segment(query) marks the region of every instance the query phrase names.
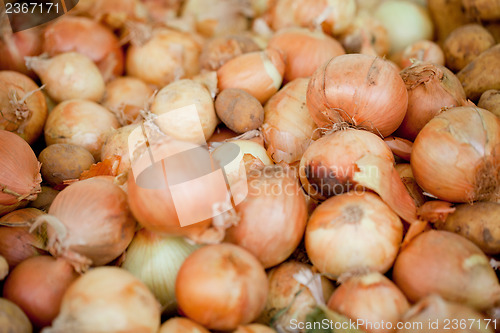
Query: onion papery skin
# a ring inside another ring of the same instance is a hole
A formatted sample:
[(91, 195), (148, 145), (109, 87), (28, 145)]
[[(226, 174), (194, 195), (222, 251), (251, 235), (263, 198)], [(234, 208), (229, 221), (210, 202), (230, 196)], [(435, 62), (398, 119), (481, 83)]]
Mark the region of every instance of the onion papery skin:
[(268, 291), (268, 281), (263, 267), (255, 257), (245, 250), (235, 245), (226, 243), (222, 244), (204, 246), (191, 254), (183, 264), (178, 274), (176, 284), (176, 295), (180, 309), (187, 317), (194, 320), (210, 330), (234, 330), (240, 325), (249, 323), (256, 319), (264, 308)]
[(305, 197), (295, 176), (289, 173), (279, 166), (271, 166), (260, 169), (254, 169), (247, 174), (248, 187), (248, 193), (244, 200), (235, 207), (240, 219), (238, 224), (228, 229), (226, 233), (226, 241), (236, 244), (244, 248), (257, 257), (266, 269), (285, 261), (298, 246), (303, 236), (307, 221), (307, 206)]
[(338, 195), (327, 200), (318, 206), (311, 216), (306, 229), (305, 244), (308, 255), (314, 266), (321, 272), (335, 279), (346, 273), (357, 272), (364, 270), (371, 270), (384, 273), (389, 270), (397, 256), (403, 236), (403, 225), (398, 216), (375, 194), (368, 192), (357, 192), (353, 191), (345, 194)]
[(123, 269), (115, 267), (98, 267), (79, 277), (68, 289), (64, 295), (58, 317), (53, 321), (52, 326), (44, 329), (42, 333), (61, 333), (65, 332), (94, 333), (98, 332), (115, 333), (135, 332), (140, 333), (157, 333), (160, 326), (160, 307), (153, 295), (145, 285), (130, 273)]
[(47, 232), (49, 240), (49, 251), (54, 255), (68, 258), (79, 271), (85, 270), (89, 265), (98, 266), (107, 264), (123, 253), (132, 240), (135, 232), (136, 222), (132, 217), (128, 208), (126, 195), (121, 188), (108, 179), (96, 177), (74, 183), (62, 191), (56, 197), (49, 210), (49, 215), (56, 218), (58, 222), (54, 225), (48, 221)]
[(41, 182), (40, 165), (33, 151), (26, 141), (15, 134), (4, 130), (0, 130), (0, 156), (3, 156), (0, 160), (0, 216), (4, 215), (22, 206), (26, 205), (28, 201), (36, 199), (37, 195), (41, 190)]
[(95, 62), (102, 74), (105, 81), (122, 74), (124, 69), (124, 54), (119, 41), (112, 31), (103, 25), (89, 18), (72, 16), (65, 16), (47, 26), (44, 32), (44, 52), (49, 54), (51, 57), (61, 53), (70, 52), (78, 52), (88, 56), (91, 60)]
[(408, 104), (408, 94), (404, 83), (395, 67), (388, 61), (378, 57), (359, 54), (348, 54), (335, 57), (317, 69), (309, 83), (307, 95), (307, 105), (313, 119), (320, 128), (330, 128), (340, 122), (347, 122), (355, 126), (360, 126), (384, 137), (394, 132), (400, 125), (404, 118)]
[(467, 100), (464, 89), (456, 76), (444, 66), (435, 64), (418, 62), (400, 72), (400, 74), (408, 90), (408, 109), (401, 125), (395, 133), (395, 135), (414, 141), (419, 132), (432, 118), (440, 113), (442, 108), (449, 107), (463, 106), (467, 104)]
[(3, 32), (0, 26), (0, 53), (2, 56), (0, 60), (0, 70), (9, 70), (18, 72), (29, 76), (33, 78), (37, 76), (33, 72), (26, 67), (24, 57), (31, 56), (37, 56), (41, 54), (43, 50), (43, 46), (42, 29), (37, 27), (12, 33), (11, 31)]
[(34, 208), (24, 208), (12, 212), (0, 218), (0, 256), (2, 256), (7, 260), (10, 269), (16, 266), (23, 261), (31, 257), (45, 253), (42, 249), (44, 244), (44, 240), (42, 235), (35, 232), (30, 233), (29, 228), (36, 218), (44, 214), (42, 211)]
[(470, 202), (478, 200), (494, 200), (498, 198), (500, 187), (499, 171), (500, 167), (500, 119), (487, 110), (475, 107), (455, 107), (441, 113), (428, 122), (419, 133), (414, 143), (410, 162), (416, 181), (423, 190), (445, 201), (456, 202)]
[[(392, 323), (392, 327), (396, 327), (398, 322), (410, 306), (405, 296), (393, 282), (383, 275), (379, 273), (369, 273), (347, 278), (333, 293), (328, 302), (328, 307), (332, 310), (345, 315), (353, 320), (361, 319), (363, 322), (376, 323)], [(365, 324), (360, 326), (368, 333), (383, 333), (394, 332), (394, 329), (387, 328), (388, 324), (383, 328), (374, 328), (369, 325)]]
[(175, 284), (177, 273), (185, 259), (200, 246), (190, 244), (183, 237), (157, 235), (145, 229), (140, 229), (136, 234), (127, 250), (125, 259), (121, 267), (127, 270), (143, 282), (152, 292), (160, 303), (164, 313), (174, 313), (177, 306), (175, 298)]
[(396, 260), (393, 270), (393, 280), (405, 294), (412, 303), (432, 294), (437, 294), (447, 300), (461, 303), (482, 310), (489, 308), (500, 299), (500, 286), (497, 277), (486, 256), (475, 244), (463, 237), (447, 231), (430, 230), (414, 238), (401, 252)]
[(3, 296), (17, 304), (24, 311), (31, 321), (36, 327), (41, 328), (50, 325), (53, 319), (58, 315), (62, 299), (66, 290), (78, 276), (71, 265), (63, 259), (55, 259), (49, 256), (36, 256), (28, 259), (19, 264), (9, 275), (5, 283), (3, 290)]

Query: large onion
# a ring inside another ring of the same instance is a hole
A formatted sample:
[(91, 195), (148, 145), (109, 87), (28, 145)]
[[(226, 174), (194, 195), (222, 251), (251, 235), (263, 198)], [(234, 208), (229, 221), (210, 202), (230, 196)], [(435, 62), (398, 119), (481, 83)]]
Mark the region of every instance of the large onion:
[(49, 240), (48, 249), (54, 255), (66, 258), (73, 264), (78, 271), (85, 271), (90, 265), (97, 266), (107, 264), (124, 252), (131, 241), (135, 232), (135, 223), (128, 209), (125, 193), (109, 179), (97, 177), (81, 181), (71, 185), (59, 193), (49, 210), (49, 215), (40, 217), (38, 221), (48, 223), (47, 232)]
[(497, 277), (487, 258), (481, 250), (469, 240), (451, 232), (431, 230), (418, 236), (403, 249), (396, 260), (393, 271), (393, 279), (411, 301), (415, 302), (431, 294), (438, 294), (447, 300), (459, 302), (480, 309), (487, 309), (500, 299), (500, 285)]
[(97, 22), (89, 18), (72, 16), (67, 15), (45, 27), (44, 36), (44, 52), (52, 56), (62, 53), (75, 51), (83, 54), (87, 56), (96, 63), (106, 82), (113, 77), (121, 75), (124, 69), (124, 55), (118, 39), (111, 30)]
[(9, 71), (0, 71), (0, 108), (1, 112), (0, 123), (0, 129), (7, 130), (18, 134), (30, 144), (33, 144), (38, 138), (42, 132), (47, 116), (47, 105), (43, 94), (38, 86), (28, 77), (20, 73)]
[(411, 165), (417, 183), (426, 191), (442, 200), (454, 202), (466, 202), (484, 199), (493, 199), (498, 198), (500, 187), (500, 149), (500, 119), (489, 111), (475, 107), (456, 107), (443, 112), (428, 122), (418, 135), (414, 143), (411, 158)]
[(385, 137), (389, 135), (397, 129), (403, 120), (408, 104), (408, 96), (405, 85), (398, 72), (391, 63), (381, 58), (358, 54), (349, 54), (336, 57), (327, 62), (314, 73), (310, 81), (307, 94), (307, 104), (312, 116), (318, 127), (331, 128), (334, 124), (344, 121), (356, 126), (361, 126)]
[(102, 332), (111, 333), (136, 332), (147, 333), (157, 333), (160, 326), (160, 307), (152, 294), (145, 285), (126, 270), (114, 267), (99, 267), (85, 274), (75, 281), (64, 294), (59, 315), (53, 322), (52, 327), (44, 329), (42, 333), (63, 333), (67, 332), (90, 333)]
[(40, 172), (40, 165), (33, 151), (26, 141), (15, 134), (4, 130), (0, 130), (0, 170), (0, 216), (10, 212), (21, 206), (26, 205), (28, 201), (36, 199), (37, 195), (41, 190), (40, 184), (42, 180)]
[(209, 329), (218, 330), (228, 330), (235, 329), (239, 325), (249, 323), (256, 319), (264, 307), (268, 291), (268, 281), (263, 267), (255, 257), (240, 247), (230, 244), (207, 245), (192, 253), (181, 266), (176, 283), (176, 295), (180, 309), (186, 316), (196, 321)]

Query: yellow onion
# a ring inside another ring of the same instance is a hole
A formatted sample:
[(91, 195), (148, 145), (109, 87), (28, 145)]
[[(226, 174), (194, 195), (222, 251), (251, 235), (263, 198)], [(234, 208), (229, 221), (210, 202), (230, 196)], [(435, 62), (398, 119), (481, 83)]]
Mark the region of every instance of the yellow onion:
[(405, 84), (408, 91), (408, 109), (401, 125), (398, 129), (395, 134), (409, 140), (414, 141), (417, 135), (427, 122), (440, 113), (443, 107), (452, 107), (466, 105), (467, 101), (464, 90), (459, 80), (452, 72), (442, 65), (418, 62), (409, 67), (405, 68), (400, 74)]
[(153, 295), (143, 283), (125, 270), (117, 267), (100, 267), (90, 271), (79, 278), (68, 288), (62, 300), (61, 309), (59, 314), (50, 327), (44, 329), (42, 333), (59, 333), (68, 332), (91, 333), (99, 332), (114, 333), (132, 332), (151, 333), (157, 333), (160, 326), (160, 307)]
[(199, 64), (198, 60), (201, 50), (201, 46), (196, 38), (187, 33), (163, 28), (153, 30), (151, 38), (142, 44), (136, 43), (132, 43), (127, 52), (126, 65), (127, 75), (136, 77), (147, 83), (162, 87), (180, 78), (189, 78), (199, 72)]
[(416, 181), (422, 189), (442, 200), (453, 202), (468, 202), (483, 199), (494, 199), (498, 197), (500, 186), (499, 160), (500, 138), (500, 119), (487, 110), (475, 107), (455, 107), (443, 112), (429, 121), (419, 133), (414, 143), (411, 158), (411, 165)]
[(298, 78), (287, 84), (268, 101), (264, 107), (265, 115), (262, 131), (265, 140), (268, 153), (274, 161), (278, 163), (282, 161), (289, 164), (300, 160), (304, 152), (312, 142), (315, 131), (317, 127), (310, 115), (306, 105), (306, 93), (309, 79), (305, 78)]
[(90, 58), (78, 52), (67, 52), (56, 55), (49, 59), (41, 57), (33, 57), (27, 58), (27, 66), (32, 69), (40, 78), (49, 96), (57, 102), (67, 101), (73, 99), (83, 99), (96, 102), (100, 101), (105, 91), (105, 83), (102, 75), (98, 68)]
[(26, 259), (44, 253), (43, 249), (44, 245), (44, 236), (40, 233), (34, 232), (30, 233), (29, 229), (37, 217), (45, 214), (41, 211), (34, 208), (27, 208), (14, 211), (0, 218), (0, 247), (0, 255), (5, 258), (10, 268), (13, 268)]
[(0, 120), (0, 128), (17, 134), (27, 141), (29, 144), (33, 144), (38, 138), (42, 132), (47, 116), (47, 105), (43, 94), (38, 86), (28, 77), (20, 73), (9, 71), (0, 71), (0, 109), (2, 110)]
[(398, 64), (401, 68), (405, 68), (411, 66), (415, 61), (428, 62), (438, 65), (443, 66), (445, 65), (445, 57), (443, 51), (440, 46), (436, 43), (432, 41), (428, 40), (421, 40), (407, 46), (402, 52), (398, 60)]
[(191, 320), (187, 318), (181, 317), (175, 317), (169, 319), (162, 324), (158, 333), (210, 333), (204, 327)]
[(380, 273), (373, 272), (364, 274), (351, 276), (342, 281), (341, 286), (336, 289), (328, 301), (328, 307), (333, 310), (350, 318), (360, 324), (359, 326), (366, 332), (371, 333), (393, 332), (402, 316), (409, 308), (409, 304), (405, 296), (392, 281)]
[(15, 134), (4, 130), (0, 130), (0, 216), (26, 205), (28, 201), (35, 200), (38, 194), (41, 190), (40, 184), (42, 180), (40, 172), (40, 165), (33, 151), (26, 141)]
[(199, 247), (188, 243), (183, 237), (167, 236), (163, 236), (155, 234), (145, 229), (141, 229), (136, 234), (127, 250), (126, 256), (121, 267), (130, 272), (145, 284), (149, 288), (161, 305), (164, 312), (171, 313), (176, 309), (177, 303), (175, 297), (175, 283), (178, 271), (186, 258)]
[(230, 330), (235, 329), (240, 325), (249, 323), (256, 319), (264, 308), (268, 291), (268, 281), (263, 267), (255, 257), (240, 247), (230, 244), (218, 244), (203, 247), (195, 251), (185, 260), (178, 273), (176, 284), (176, 296), (181, 311), (189, 318), (212, 330)]
[[(319, 302), (322, 303), (329, 299), (334, 289), (333, 283), (323, 276), (313, 273), (312, 266), (295, 261), (287, 261), (274, 268), (268, 272), (269, 292), (265, 307), (258, 320), (258, 321), (272, 326), (281, 331), (289, 333), (296, 332), (292, 327), (292, 320), (296, 320), (297, 323), (305, 323), (307, 315), (312, 312)], [(295, 278), (301, 276), (304, 278), (304, 282), (301, 278)]]
[(116, 171), (117, 175), (123, 173), (127, 171), (131, 168), (131, 160), (129, 148), (129, 138), (131, 134), (134, 130), (140, 126), (139, 124), (133, 124), (121, 127), (116, 130), (111, 132), (107, 137), (102, 147), (101, 154), (101, 159), (105, 160), (114, 156), (120, 156), (120, 162)]
[(48, 145), (59, 143), (68, 143), (82, 146), (92, 154), (96, 161), (100, 161), (101, 150), (106, 138), (110, 131), (119, 127), (119, 123), (115, 116), (107, 109), (94, 102), (83, 100), (71, 100), (59, 104), (53, 109), (49, 116), (45, 125), (45, 140)]
[(47, 222), (48, 248), (51, 254), (68, 259), (78, 271), (85, 271), (90, 265), (95, 266), (105, 265), (113, 260), (123, 253), (133, 238), (136, 224), (128, 209), (126, 195), (119, 186), (114, 184), (110, 179), (96, 177), (74, 183), (62, 191), (55, 199), (49, 210), (49, 215), (45, 215), (38, 218), (39, 223)]
[(389, 135), (399, 127), (405, 115), (408, 104), (408, 96), (405, 85), (394, 66), (386, 60), (373, 56), (357, 54), (349, 54), (336, 57), (327, 62), (314, 73), (309, 83), (307, 94), (307, 105), (312, 116), (318, 127), (331, 128), (335, 123), (346, 122), (356, 126), (361, 126), (385, 137)]
[(313, 31), (303, 28), (289, 28), (278, 31), (269, 41), (268, 47), (281, 51), (285, 60), (285, 64), (284, 81), (287, 82), (299, 78), (311, 76), (317, 68), (332, 58), (346, 53), (340, 43), (328, 35), (320, 31)]
[(398, 216), (375, 194), (368, 192), (359, 192), (353, 191), (348, 193), (332, 197), (321, 204), (313, 211), (306, 229), (305, 242), (307, 254), (314, 265), (320, 272), (327, 274), (333, 278), (337, 278), (346, 273), (364, 270), (371, 270), (383, 273), (387, 272), (392, 265), (397, 255), (403, 236), (403, 226)]
[(276, 331), (270, 327), (259, 324), (247, 324), (249, 325), (245, 325), (239, 326), (235, 331), (234, 329), (233, 333), (276, 333)]
[(272, 95), (278, 91), (282, 83), (285, 67), (283, 57), (279, 51), (273, 49), (269, 49), (265, 51), (245, 53), (230, 60), (220, 67), (217, 72), (218, 80), (218, 86), (221, 91), (227, 88), (237, 88), (246, 91), (258, 99), (261, 103), (265, 103)]
[(396, 260), (393, 270), (393, 279), (410, 301), (415, 302), (431, 294), (438, 294), (447, 300), (458, 302), (471, 306), (480, 310), (487, 309), (500, 299), (500, 287), (498, 279), (486, 256), (475, 244), (463, 237), (447, 231), (430, 230), (419, 235), (404, 247)]
[(0, 298), (0, 325), (6, 332), (27, 333), (32, 333), (33, 329), (31, 324), (28, 318), (24, 312), (14, 303), (4, 298)]
[(137, 78), (129, 77), (120, 77), (113, 80), (106, 85), (106, 91), (101, 104), (105, 107), (113, 112), (117, 117), (122, 125), (132, 124), (140, 116), (140, 111), (145, 109), (149, 100), (153, 94), (153, 89)]
[(471, 308), (462, 304), (446, 301), (437, 295), (431, 295), (424, 298), (417, 303), (404, 315), (403, 319), (402, 328), (397, 331), (399, 333), (412, 333), (416, 331), (425, 333), (428, 332), (434, 332), (444, 330), (455, 333), (493, 333), (495, 330), (495, 324), (486, 320), (483, 315)]
[(238, 224), (229, 228), (226, 233), (226, 241), (236, 244), (244, 248), (257, 257), (265, 268), (274, 266), (284, 261), (292, 254), (299, 244), (303, 236), (307, 220), (307, 207), (305, 197), (296, 178), (290, 173), (278, 166), (271, 166), (251, 170), (247, 176), (248, 186), (248, 193), (244, 200), (235, 207), (240, 219)]
[(213, 38), (206, 42), (201, 53), (199, 61), (202, 69), (215, 71), (228, 61), (235, 57), (245, 53), (251, 52), (260, 51), (260, 47), (253, 41), (251, 37), (241, 34), (237, 35), (232, 35)]

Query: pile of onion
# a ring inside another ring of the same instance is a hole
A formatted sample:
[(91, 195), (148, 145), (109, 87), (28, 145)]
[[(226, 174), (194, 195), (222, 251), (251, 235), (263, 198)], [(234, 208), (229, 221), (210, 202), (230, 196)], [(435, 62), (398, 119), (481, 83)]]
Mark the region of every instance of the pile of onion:
[(69, 287), (63, 297), (59, 314), (50, 327), (44, 329), (43, 333), (57, 333), (68, 332), (91, 333), (100, 332), (115, 333), (126, 332), (157, 333), (160, 326), (160, 307), (153, 295), (143, 283), (125, 270), (117, 267), (100, 267), (90, 271), (79, 278)]
[(486, 110), (471, 106), (465, 107), (455, 107), (441, 113), (428, 122), (420, 132), (414, 143), (411, 158), (411, 165), (416, 181), (422, 189), (442, 200), (453, 202), (469, 202), (479, 200), (496, 200), (500, 192), (500, 153), (500, 119), (492, 113)]
[(0, 123), (0, 128), (12, 132), (16, 133), (24, 139), (30, 144), (33, 144), (41, 134), (47, 117), (47, 106), (45, 98), (38, 85), (25, 75), (14, 71), (0, 71), (0, 108), (1, 112)]
[(36, 199), (37, 195), (41, 190), (40, 184), (42, 180), (40, 172), (40, 164), (28, 143), (17, 135), (4, 130), (0, 130), (0, 156), (3, 156), (0, 160), (0, 216), (24, 206), (30, 201)]
[(393, 270), (393, 280), (403, 291), (410, 301), (415, 302), (431, 294), (437, 294), (448, 300), (468, 305), (480, 310), (488, 309), (500, 300), (500, 285), (497, 277), (486, 256), (475, 244), (463, 237), (450, 232), (432, 230), (423, 233), (412, 240), (407, 246), (403, 248), (396, 261)]
[(84, 271), (90, 266), (97, 266), (104, 265), (115, 259), (124, 252), (134, 236), (136, 224), (128, 209), (126, 195), (120, 187), (114, 184), (112, 179), (104, 177), (96, 177), (74, 183), (65, 189), (56, 197), (49, 210), (49, 214), (39, 217), (37, 223), (47, 223), (48, 249), (52, 255), (65, 258), (73, 264), (78, 271)]
[(307, 93), (307, 105), (313, 119), (320, 128), (331, 128), (342, 121), (365, 128), (384, 137), (389, 135), (397, 129), (403, 120), (408, 104), (408, 94), (404, 83), (395, 67), (388, 61), (378, 57), (359, 54), (348, 54), (335, 57), (317, 69), (311, 78)]

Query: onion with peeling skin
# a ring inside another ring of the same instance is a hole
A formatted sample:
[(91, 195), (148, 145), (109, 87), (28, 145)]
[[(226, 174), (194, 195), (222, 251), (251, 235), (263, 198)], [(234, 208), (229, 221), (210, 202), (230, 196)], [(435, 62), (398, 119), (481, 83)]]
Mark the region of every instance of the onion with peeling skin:
[(248, 36), (240, 34), (241, 35), (220, 36), (222, 37), (213, 38), (209, 40), (204, 44), (199, 60), (202, 69), (215, 71), (217, 70), (228, 61), (235, 57), (245, 53), (260, 51), (260, 47)]
[(314, 138), (317, 127), (310, 115), (306, 105), (306, 95), (309, 79), (303, 78), (299, 78), (287, 84), (268, 101), (264, 107), (265, 115), (264, 122), (262, 129), (268, 153), (274, 161), (278, 163), (282, 161), (289, 164), (300, 160), (304, 152), (311, 143)]
[(447, 300), (459, 302), (481, 310), (487, 309), (500, 299), (500, 287), (498, 279), (486, 256), (475, 244), (463, 237), (447, 231), (430, 230), (414, 238), (407, 246), (403, 248), (395, 262), (393, 270), (393, 280), (407, 296), (410, 301), (415, 302), (431, 294), (438, 294)]
[(58, 54), (68, 52), (78, 52), (87, 56), (96, 63), (105, 81), (108, 81), (114, 77), (119, 76), (123, 73), (124, 67), (124, 54), (118, 39), (111, 30), (97, 22), (89, 18), (72, 16), (65, 16), (60, 19), (48, 25), (44, 31), (44, 52), (52, 57)]
[(35, 200), (38, 194), (41, 190), (40, 184), (42, 180), (40, 172), (40, 164), (28, 143), (17, 135), (4, 130), (0, 130), (0, 156), (3, 156), (0, 160), (0, 216), (4, 215), (16, 209), (27, 205), (29, 201)]
[(0, 71), (0, 129), (6, 130), (17, 134), (27, 141), (29, 144), (33, 144), (41, 134), (48, 114), (46, 101), (40, 87), (28, 77), (20, 73), (9, 71)]
[(119, 123), (115, 116), (107, 109), (94, 102), (83, 100), (72, 100), (59, 103), (50, 114), (45, 125), (45, 140), (48, 145), (59, 143), (69, 143), (81, 146), (88, 150), (94, 157), (96, 161), (100, 161), (100, 158), (102, 146), (111, 130), (119, 128)]
[[(380, 273), (372, 272), (342, 279), (341, 286), (336, 289), (328, 301), (328, 307), (333, 310), (350, 318), (355, 321), (360, 320), (363, 324), (358, 326), (368, 333), (385, 333), (394, 332), (394, 328), (400, 320), (404, 313), (408, 310), (410, 306), (405, 296), (393, 282)], [(375, 328), (373, 324), (386, 323), (383, 327)]]

